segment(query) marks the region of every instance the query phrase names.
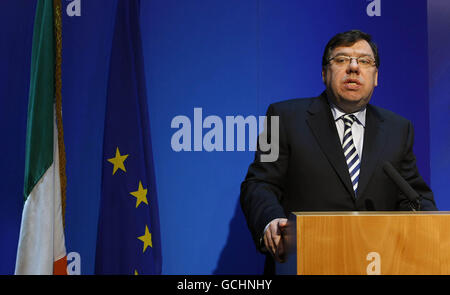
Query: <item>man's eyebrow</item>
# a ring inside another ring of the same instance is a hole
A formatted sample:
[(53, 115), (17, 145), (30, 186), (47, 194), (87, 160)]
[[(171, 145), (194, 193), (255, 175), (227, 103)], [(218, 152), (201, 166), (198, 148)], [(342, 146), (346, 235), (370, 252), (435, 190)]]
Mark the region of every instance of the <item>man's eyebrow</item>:
[[(334, 57), (341, 56), (350, 56), (350, 53), (346, 52), (342, 52), (340, 51), (338, 52), (333, 55)], [(357, 57), (368, 56), (374, 58), (372, 54), (368, 53), (357, 53), (356, 55)]]

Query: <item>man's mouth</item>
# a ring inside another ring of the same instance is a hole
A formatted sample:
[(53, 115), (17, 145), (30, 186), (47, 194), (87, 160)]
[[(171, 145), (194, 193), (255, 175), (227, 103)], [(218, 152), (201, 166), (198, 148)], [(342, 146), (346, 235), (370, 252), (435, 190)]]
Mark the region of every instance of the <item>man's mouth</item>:
[(344, 82), (344, 86), (346, 89), (353, 90), (359, 89), (361, 86), (361, 82), (357, 79), (346, 79)]

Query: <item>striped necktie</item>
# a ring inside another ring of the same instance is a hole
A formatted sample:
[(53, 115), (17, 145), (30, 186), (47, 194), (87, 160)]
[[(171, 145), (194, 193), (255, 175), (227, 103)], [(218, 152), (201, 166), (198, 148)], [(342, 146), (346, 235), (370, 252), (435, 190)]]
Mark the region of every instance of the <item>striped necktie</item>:
[(360, 160), (356, 148), (354, 144), (352, 133), (352, 125), (357, 118), (353, 115), (348, 114), (343, 116), (343, 120), (345, 125), (344, 131), (343, 142), (342, 146), (348, 167), (351, 180), (353, 188), (355, 192), (355, 197), (357, 194), (358, 183), (360, 171)]

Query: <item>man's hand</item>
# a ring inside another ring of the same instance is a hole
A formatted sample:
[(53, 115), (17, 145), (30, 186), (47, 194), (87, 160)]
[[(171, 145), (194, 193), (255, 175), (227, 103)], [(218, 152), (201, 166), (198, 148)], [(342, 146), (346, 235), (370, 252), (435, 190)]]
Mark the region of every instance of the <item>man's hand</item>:
[(285, 252), (283, 239), (282, 236), (282, 229), (287, 226), (287, 218), (278, 218), (271, 221), (268, 226), (264, 234), (264, 243), (266, 248), (272, 255), (277, 262), (284, 262), (284, 256)]

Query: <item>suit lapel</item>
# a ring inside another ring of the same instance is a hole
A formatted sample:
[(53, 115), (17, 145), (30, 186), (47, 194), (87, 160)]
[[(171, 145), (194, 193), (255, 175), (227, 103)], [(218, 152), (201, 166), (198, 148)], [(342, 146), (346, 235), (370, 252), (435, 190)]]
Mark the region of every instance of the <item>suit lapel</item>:
[(372, 106), (368, 105), (366, 115), (366, 125), (364, 133), (364, 139), (362, 157), (360, 175), (358, 187), (358, 196), (363, 193), (375, 169), (382, 151), (385, 145), (386, 140), (386, 135), (383, 122), (384, 120)]
[(342, 149), (334, 120), (328, 103), (324, 93), (317, 99), (314, 99), (308, 110), (309, 115), (306, 120), (319, 145), (350, 194), (354, 197), (354, 193), (349, 174), (348, 169)]
[[(309, 115), (307, 122), (321, 148), (343, 183), (350, 194), (355, 197), (349, 174), (347, 165), (345, 160), (334, 120), (331, 111), (324, 93), (317, 99), (315, 99), (308, 110)], [(358, 188), (358, 196), (364, 192), (378, 162), (386, 141), (386, 135), (383, 122), (384, 120), (381, 116), (372, 106), (368, 105), (366, 115), (366, 123), (360, 173)]]

